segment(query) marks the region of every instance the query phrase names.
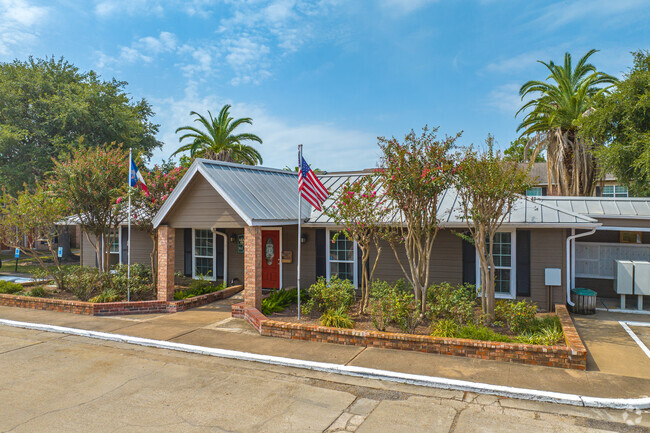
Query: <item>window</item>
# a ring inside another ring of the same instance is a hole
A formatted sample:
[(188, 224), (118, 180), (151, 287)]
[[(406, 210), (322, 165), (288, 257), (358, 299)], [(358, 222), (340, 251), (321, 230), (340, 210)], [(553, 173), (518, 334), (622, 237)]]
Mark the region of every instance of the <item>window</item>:
[(211, 280), (215, 280), (214, 263), (215, 265), (214, 248), (214, 235), (211, 230), (199, 229), (194, 229), (194, 257), (193, 278), (204, 277)]
[(610, 197), (614, 198), (619, 197), (628, 197), (628, 189), (626, 186), (612, 185), (603, 186), (602, 197)]
[[(516, 281), (515, 274), (515, 232), (505, 231), (496, 233), (494, 239), (493, 254), (495, 266), (495, 294), (497, 298), (514, 298), (515, 294)], [(477, 253), (476, 265), (477, 285), (480, 286), (480, 260)]]
[(327, 255), (328, 259), (327, 277), (337, 276), (340, 279), (349, 279), (356, 287), (356, 276), (357, 272), (356, 259), (356, 243), (352, 242), (343, 234), (339, 235), (336, 241), (332, 242), (337, 232), (335, 231), (329, 231), (329, 238)]
[(526, 196), (541, 196), (543, 195), (543, 191), (541, 187), (533, 187), (526, 190)]
[(111, 242), (110, 243), (110, 254), (120, 254), (120, 245), (121, 241), (120, 236), (120, 228), (113, 228), (109, 230), (107, 241)]

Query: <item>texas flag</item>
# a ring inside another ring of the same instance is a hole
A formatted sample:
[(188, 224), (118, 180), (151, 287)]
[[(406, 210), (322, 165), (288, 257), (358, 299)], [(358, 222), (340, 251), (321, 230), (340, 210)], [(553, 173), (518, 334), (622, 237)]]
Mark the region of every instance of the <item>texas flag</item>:
[(130, 163), (129, 184), (130, 187), (138, 187), (143, 190), (146, 196), (149, 197), (149, 191), (147, 187), (143, 177), (139, 171), (135, 162), (132, 158)]

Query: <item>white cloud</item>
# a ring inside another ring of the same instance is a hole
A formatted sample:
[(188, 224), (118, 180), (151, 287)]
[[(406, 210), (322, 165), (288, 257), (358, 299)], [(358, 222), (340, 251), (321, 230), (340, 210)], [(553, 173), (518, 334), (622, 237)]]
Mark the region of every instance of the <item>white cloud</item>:
[(519, 95), (520, 84), (514, 83), (508, 83), (500, 86), (492, 90), (487, 97), (487, 104), (498, 109), (506, 114), (510, 114), (514, 116), (524, 103)]
[(98, 52), (97, 68), (101, 68), (126, 63), (135, 63), (141, 61), (147, 63), (152, 62), (158, 54), (175, 52), (177, 48), (177, 40), (174, 34), (167, 32), (161, 32), (158, 37), (144, 37), (135, 41), (128, 47), (123, 46), (119, 47), (119, 55), (114, 58), (102, 52)]
[(551, 50), (535, 50), (517, 55), (509, 58), (505, 58), (487, 65), (486, 70), (490, 72), (507, 73), (513, 73), (520, 72), (536, 65), (538, 60), (547, 61), (552, 57)]
[(423, 8), (429, 5), (437, 2), (439, 0), (381, 0), (380, 5), (383, 9), (390, 13), (401, 15), (407, 15), (418, 10)]
[(48, 12), (48, 8), (34, 5), (25, 0), (0, 0), (0, 55), (7, 55), (12, 54), (17, 48), (24, 49), (27, 44), (31, 44), (36, 40), (37, 34), (35, 27), (44, 20)]
[[(255, 105), (234, 103), (230, 113), (234, 118), (251, 117), (254, 125), (242, 127), (242, 131), (254, 133), (263, 139), (263, 145), (256, 145), (263, 157), (265, 166), (281, 168), (295, 165), (298, 144), (304, 144), (305, 158), (316, 167), (327, 170), (344, 170), (376, 167), (377, 158), (376, 135), (367, 132), (349, 129), (343, 129), (332, 123), (318, 122), (297, 123), (271, 114), (263, 107)], [(179, 146), (178, 139), (175, 129), (181, 126), (194, 124), (190, 111), (196, 111), (205, 115), (209, 109), (215, 116), (223, 105), (232, 102), (214, 95), (202, 95), (194, 88), (188, 88), (182, 98), (151, 99), (152, 105), (157, 113), (156, 122), (162, 124), (159, 137), (165, 144), (164, 148), (155, 155), (156, 159), (168, 158)]]
[(578, 1), (554, 3), (543, 9), (543, 13), (536, 21), (548, 28), (552, 30), (565, 25), (578, 21), (592, 20), (597, 19), (603, 26), (620, 25), (629, 25), (631, 21), (644, 20), (650, 15), (650, 6), (647, 0), (578, 0)]
[(116, 15), (149, 15), (153, 14), (161, 16), (164, 11), (163, 5), (159, 1), (155, 0), (103, 0), (96, 2), (95, 14), (104, 18)]

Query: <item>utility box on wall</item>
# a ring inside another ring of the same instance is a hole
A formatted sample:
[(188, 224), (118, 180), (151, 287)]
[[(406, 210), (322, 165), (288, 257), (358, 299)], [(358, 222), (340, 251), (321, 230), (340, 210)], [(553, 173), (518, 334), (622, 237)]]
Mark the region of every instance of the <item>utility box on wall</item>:
[(560, 268), (545, 268), (545, 286), (562, 286), (562, 273)]

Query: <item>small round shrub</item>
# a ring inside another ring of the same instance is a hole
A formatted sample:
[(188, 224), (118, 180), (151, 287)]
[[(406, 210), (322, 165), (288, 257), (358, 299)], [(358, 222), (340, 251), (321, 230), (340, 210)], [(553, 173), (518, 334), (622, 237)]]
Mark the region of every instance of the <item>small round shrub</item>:
[(25, 296), (36, 297), (44, 298), (49, 297), (50, 293), (43, 287), (41, 286), (37, 286), (32, 288), (24, 293)]
[(534, 324), (537, 311), (537, 305), (533, 303), (525, 301), (515, 302), (503, 300), (498, 300), (495, 305), (495, 319), (498, 321), (504, 322), (513, 334), (520, 334), (526, 332)]
[(457, 336), (459, 328), (460, 328), (458, 324), (452, 320), (447, 319), (443, 319), (436, 322), (432, 323), (431, 328), (431, 335), (433, 336), (447, 338), (454, 338)]
[(321, 325), (324, 326), (342, 328), (347, 328), (349, 329), (354, 328), (354, 322), (343, 307), (341, 307), (335, 310), (328, 310), (321, 316), (320, 321)]
[(430, 316), (434, 320), (442, 320), (447, 319), (452, 320), (460, 324), (472, 323), (474, 320), (474, 308), (476, 305), (476, 291), (473, 285), (466, 284), (455, 287), (446, 282), (431, 286), (427, 292), (427, 302)]
[(4, 280), (0, 280), (0, 293), (5, 294), (15, 294), (20, 292), (23, 291), (23, 286), (19, 284), (12, 282)]
[(342, 307), (346, 312), (354, 302), (354, 287), (348, 279), (343, 280), (333, 275), (328, 282), (327, 278), (321, 277), (308, 290), (309, 300), (304, 306), (302, 311), (306, 314), (310, 314), (315, 307), (318, 311), (325, 312), (331, 310), (335, 311)]

